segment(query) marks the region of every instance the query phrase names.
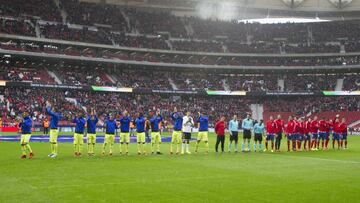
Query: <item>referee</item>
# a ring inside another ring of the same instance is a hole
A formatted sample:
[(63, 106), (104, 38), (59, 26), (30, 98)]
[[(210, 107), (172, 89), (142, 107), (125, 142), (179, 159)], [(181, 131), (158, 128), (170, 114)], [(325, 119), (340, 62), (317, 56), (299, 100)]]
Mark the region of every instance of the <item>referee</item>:
[(237, 153), (238, 151), (238, 129), (239, 123), (238, 125), (237, 115), (234, 115), (232, 120), (230, 120), (229, 124), (230, 138), (228, 146), (228, 151), (230, 154), (231, 150), (231, 145), (234, 140), (234, 152)]
[[(242, 151), (243, 152), (248, 151), (249, 153), (250, 149), (251, 131), (253, 127), (253, 120), (251, 119), (251, 115), (248, 113), (246, 118), (242, 121), (243, 134)], [(247, 148), (245, 151), (244, 146), (246, 142), (247, 144)]]

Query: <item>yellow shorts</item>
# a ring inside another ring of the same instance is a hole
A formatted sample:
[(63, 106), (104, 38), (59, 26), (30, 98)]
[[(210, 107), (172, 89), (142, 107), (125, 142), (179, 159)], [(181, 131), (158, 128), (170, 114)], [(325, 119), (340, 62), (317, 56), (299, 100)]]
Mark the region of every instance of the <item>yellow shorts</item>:
[(161, 136), (160, 132), (151, 132), (151, 142), (154, 143), (156, 142), (161, 143)]
[(140, 143), (145, 143), (146, 142), (145, 137), (145, 132), (141, 132), (143, 133), (137, 133), (137, 142)]
[(120, 132), (120, 142), (125, 143), (129, 143), (130, 141), (130, 133), (128, 132)]
[(28, 142), (30, 142), (31, 134), (22, 134), (21, 137), (20, 144), (30, 143)]
[(50, 131), (49, 136), (50, 134), (49, 142), (52, 143), (57, 143), (59, 131), (58, 129), (50, 129)]
[(171, 143), (181, 143), (182, 141), (182, 133), (183, 135), (182, 131), (173, 131), (172, 136)]
[(74, 139), (73, 143), (76, 144), (83, 144), (84, 143), (83, 139), (84, 135), (82, 134), (74, 133)]
[(206, 131), (202, 132), (198, 132), (197, 140), (200, 141), (208, 141), (208, 132)]
[(87, 143), (90, 144), (95, 144), (96, 142), (96, 134), (94, 134), (88, 133), (87, 136)]
[(105, 134), (105, 138), (104, 143), (109, 144), (107, 143), (114, 144), (115, 136), (114, 134)]

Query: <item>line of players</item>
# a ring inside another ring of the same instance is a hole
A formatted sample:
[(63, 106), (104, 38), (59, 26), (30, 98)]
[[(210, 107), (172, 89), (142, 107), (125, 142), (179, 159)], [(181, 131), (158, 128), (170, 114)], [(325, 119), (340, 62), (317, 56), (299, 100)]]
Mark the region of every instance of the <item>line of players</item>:
[[(136, 128), (137, 145), (138, 155), (147, 154), (146, 147), (146, 135), (150, 130), (151, 138), (151, 154), (162, 154), (160, 150), (161, 140), (161, 123), (164, 121), (158, 109), (155, 114), (150, 113), (149, 118), (145, 118), (143, 114), (139, 113), (134, 121)], [(120, 129), (120, 154), (129, 154), (130, 132), (130, 124), (132, 119), (127, 111), (124, 111), (118, 120), (114, 115), (109, 114), (104, 124), (105, 128), (105, 133), (104, 142), (102, 148), (102, 154), (104, 155), (108, 147), (108, 154), (112, 156), (117, 129)], [(78, 157), (82, 155), (84, 140), (84, 133), (87, 132), (87, 151), (89, 156), (93, 156), (96, 142), (96, 127), (99, 120), (95, 110), (91, 110), (90, 114), (86, 116), (82, 114), (78, 114), (75, 118), (65, 117), (68, 121), (70, 118), (75, 125), (74, 142), (74, 156)], [(170, 153), (173, 154), (173, 148), (176, 144), (176, 154), (180, 154), (180, 144), (181, 146), (181, 154), (187, 153), (190, 154), (189, 145), (191, 137), (191, 132), (195, 122), (188, 111), (185, 117), (175, 109), (172, 114), (172, 118), (174, 122), (174, 129), (171, 142)], [(59, 123), (60, 119), (65, 118), (58, 110), (55, 106), (51, 106), (50, 102), (46, 101), (46, 113), (51, 116), (50, 123), (49, 141), (51, 152), (48, 156), (52, 158), (56, 158), (58, 154), (58, 145)], [(33, 124), (28, 112), (24, 112), (23, 117), (19, 124), (21, 132), (21, 144), (22, 154), (21, 158), (26, 158), (28, 152), (31, 159), (34, 155), (29, 143), (31, 136), (31, 131)], [(197, 150), (201, 139), (205, 142), (207, 149), (206, 153), (208, 153), (208, 117), (199, 113), (199, 126), (200, 132), (198, 133), (199, 137), (196, 147)]]
[[(277, 119), (274, 120), (272, 115), (266, 123), (266, 146), (265, 151), (268, 150), (268, 142), (271, 141), (271, 151), (274, 151), (274, 138), (275, 140), (275, 150), (279, 151), (283, 132), (287, 138), (287, 145), (288, 151), (317, 150), (327, 150), (330, 138), (331, 130), (332, 132), (332, 148), (335, 149), (335, 143), (338, 149), (342, 148), (347, 149), (347, 131), (348, 127), (345, 118), (341, 118), (341, 122), (338, 114), (334, 119), (330, 119), (326, 120), (323, 116), (319, 121), (317, 116), (315, 116), (306, 120), (303, 117), (299, 118), (290, 116), (286, 125), (286, 127), (280, 115), (278, 115)], [(320, 141), (321, 143), (321, 149), (320, 146)]]
[[(271, 115), (265, 126), (262, 120), (259, 122), (252, 120), (249, 113), (242, 123), (242, 127), (244, 131), (242, 147), (242, 151), (250, 151), (250, 142), (252, 131), (254, 134), (254, 151), (257, 151), (257, 142), (259, 145), (259, 151), (263, 151), (262, 146), (262, 142), (263, 134), (266, 133), (265, 151), (269, 150), (269, 142), (271, 142), (271, 151), (280, 151), (280, 146), (283, 132), (287, 138), (288, 151), (290, 151), (290, 143), (293, 151), (302, 151), (302, 141), (304, 150), (319, 150), (321, 140), (321, 149), (327, 149), (330, 135), (330, 128), (333, 127), (333, 148), (335, 148), (335, 140), (339, 147), (347, 148), (347, 126), (343, 117), (340, 123), (338, 114), (334, 120), (325, 121), (324, 118), (318, 121), (316, 115), (313, 119), (309, 118), (306, 122), (303, 118), (290, 117), (286, 126), (279, 114), (275, 121)], [(143, 154), (147, 155), (146, 146), (146, 134), (151, 130), (151, 153), (161, 154), (160, 148), (161, 142), (160, 124), (164, 121), (158, 109), (154, 115), (150, 114), (149, 119), (145, 118), (143, 114), (139, 113), (134, 121), (136, 127), (137, 149), (139, 155)], [(105, 139), (102, 148), (102, 154), (105, 155), (106, 148), (109, 148), (108, 154), (112, 156), (116, 132), (120, 128), (120, 153), (127, 155), (129, 151), (130, 135), (130, 122), (133, 121), (126, 110), (118, 120), (113, 115), (109, 115), (105, 122)], [(184, 115), (175, 108), (171, 116), (174, 125), (173, 130), (170, 147), (170, 154), (191, 154), (189, 147), (192, 129), (196, 126), (190, 112), (188, 112)], [(93, 156), (96, 142), (96, 127), (99, 120), (94, 109), (88, 116), (80, 114), (73, 118), (71, 122), (76, 123), (74, 137), (74, 156), (81, 156), (84, 143), (84, 134), (86, 129), (87, 135), (87, 151), (89, 156)], [(48, 156), (52, 158), (57, 157), (58, 151), (58, 146), (57, 142), (58, 134), (58, 123), (62, 116), (55, 107), (51, 107), (50, 103), (46, 101), (46, 113), (51, 116), (50, 125), (50, 136), (49, 141), (51, 148), (51, 152)], [(26, 157), (28, 151), (30, 159), (34, 156), (29, 144), (31, 135), (32, 121), (27, 111), (20, 125), (22, 133), (21, 138), (22, 159)], [(195, 150), (196, 154), (199, 149), (199, 145), (202, 140), (205, 144), (207, 154), (209, 150), (208, 135), (208, 127), (209, 117), (198, 113), (197, 123), (198, 135)], [(223, 152), (224, 150), (225, 126), (225, 118), (222, 116), (215, 126), (215, 131), (217, 135), (216, 150), (217, 153), (219, 142)], [(237, 152), (238, 136), (239, 124), (235, 115), (229, 123), (230, 140), (228, 150), (230, 151), (232, 142), (235, 142), (235, 152)], [(247, 141), (247, 149), (244, 148)], [(174, 152), (174, 144), (177, 150)]]

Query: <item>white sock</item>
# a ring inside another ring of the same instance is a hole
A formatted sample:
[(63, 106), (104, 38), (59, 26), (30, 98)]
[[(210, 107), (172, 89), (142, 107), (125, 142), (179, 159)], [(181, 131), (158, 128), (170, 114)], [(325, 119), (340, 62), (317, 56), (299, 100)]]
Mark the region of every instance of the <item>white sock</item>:
[(186, 144), (186, 150), (188, 153), (189, 149), (189, 144)]
[(184, 150), (184, 143), (182, 143), (182, 153)]

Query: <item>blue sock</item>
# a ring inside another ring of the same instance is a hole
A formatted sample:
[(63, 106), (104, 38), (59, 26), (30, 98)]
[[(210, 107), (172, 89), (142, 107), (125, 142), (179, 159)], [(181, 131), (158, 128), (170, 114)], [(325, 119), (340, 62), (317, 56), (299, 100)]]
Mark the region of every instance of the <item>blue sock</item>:
[(256, 151), (257, 147), (255, 142), (254, 147), (254, 151)]
[(235, 151), (238, 151), (238, 144), (235, 144), (234, 147), (235, 147)]
[(247, 147), (250, 152), (250, 143), (248, 143)]

